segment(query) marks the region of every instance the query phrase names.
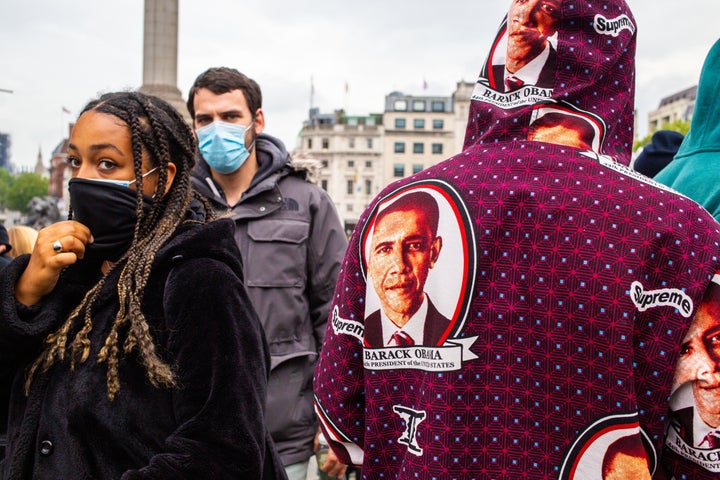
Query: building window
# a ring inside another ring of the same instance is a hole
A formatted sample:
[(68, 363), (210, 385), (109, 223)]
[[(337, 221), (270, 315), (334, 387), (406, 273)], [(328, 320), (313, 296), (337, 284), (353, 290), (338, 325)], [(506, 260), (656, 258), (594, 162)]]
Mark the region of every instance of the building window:
[(350, 203), (346, 205), (346, 211), (349, 212), (353, 212), (354, 208), (353, 204), (350, 204)]
[(404, 153), (405, 151), (405, 143), (403, 142), (395, 142), (394, 145), (394, 152), (397, 153)]
[(417, 112), (420, 111), (425, 111), (426, 109), (425, 101), (423, 100), (414, 100), (412, 106), (412, 110)]
[(400, 129), (405, 129), (406, 127), (406, 119), (402, 118), (396, 118), (395, 121), (395, 128)]
[(324, 179), (323, 179), (321, 181), (321, 188), (325, 191), (327, 192), (328, 184), (328, 180)]
[(434, 119), (433, 122), (433, 129), (443, 129), (444, 127), (444, 123), (443, 119)]
[(423, 165), (421, 164), (413, 164), (412, 170), (414, 175), (415, 174), (421, 172), (423, 169)]
[(395, 163), (393, 169), (393, 176), (396, 177), (404, 177), (404, 164), (400, 163)]
[(353, 180), (347, 180), (346, 187), (346, 193), (349, 195), (353, 193)]
[(422, 143), (413, 143), (413, 153), (417, 154), (421, 154), (424, 153), (424, 144)]
[(368, 179), (366, 179), (365, 182), (365, 194), (367, 195), (371, 195), (372, 193), (372, 181)]
[(308, 150), (311, 150), (312, 148), (312, 138), (308, 138), (307, 141), (307, 146)]
[(349, 138), (348, 141), (348, 145), (350, 149), (354, 149), (355, 147), (355, 139), (353, 138)]
[(425, 120), (423, 119), (414, 119), (414, 128), (417, 129), (424, 129), (425, 127)]
[(321, 163), (323, 168), (328, 168), (329, 164), (328, 160), (322, 160), (322, 162)]
[(433, 143), (432, 146), (432, 153), (435, 154), (442, 154), (443, 152), (443, 144), (441, 143)]
[(404, 100), (396, 100), (393, 106), (395, 111), (406, 111), (407, 109), (407, 102)]
[(329, 139), (327, 138), (323, 138), (322, 141), (322, 149), (327, 150), (329, 147)]
[(431, 110), (434, 112), (443, 112), (445, 107), (444, 106), (444, 102), (442, 101), (432, 101), (431, 106)]
[(366, 161), (365, 163), (365, 167), (369, 169), (373, 168), (372, 167), (372, 161)]
[(368, 138), (367, 141), (367, 147), (368, 149), (372, 149), (373, 147), (373, 140), (372, 138)]
[(354, 166), (354, 160), (348, 160), (347, 163), (347, 167), (349, 168), (353, 168)]

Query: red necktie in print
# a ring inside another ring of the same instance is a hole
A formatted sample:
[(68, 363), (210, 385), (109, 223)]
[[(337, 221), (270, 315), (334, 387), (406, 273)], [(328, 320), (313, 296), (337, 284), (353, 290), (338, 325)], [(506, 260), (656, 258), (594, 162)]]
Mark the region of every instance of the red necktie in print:
[(701, 447), (707, 444), (710, 449), (720, 449), (720, 437), (717, 435), (720, 435), (720, 432), (714, 431), (706, 435), (703, 440), (700, 444)]
[(396, 346), (405, 347), (409, 346), (413, 346), (415, 343), (411, 337), (407, 333), (403, 331), (397, 331), (390, 338), (391, 342), (394, 341)]
[(510, 91), (518, 89), (523, 86), (524, 86), (524, 82), (520, 79), (519, 78), (514, 76), (509, 76), (505, 81), (507, 89)]

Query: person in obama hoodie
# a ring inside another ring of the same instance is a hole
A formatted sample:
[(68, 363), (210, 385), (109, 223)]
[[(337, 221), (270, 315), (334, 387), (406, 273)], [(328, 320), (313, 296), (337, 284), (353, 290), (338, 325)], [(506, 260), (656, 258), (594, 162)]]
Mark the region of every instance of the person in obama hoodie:
[[(342, 462), (360, 465), (365, 479), (520, 479), (681, 478), (712, 478), (715, 468), (664, 442), (674, 373), (686, 332), (720, 263), (718, 223), (698, 205), (628, 168), (633, 138), (634, 61), (637, 25), (625, 0), (606, 0), (601, 2), (513, 0), (513, 7), (527, 8), (523, 29), (503, 21), (472, 96), (464, 150), (446, 161), (386, 187), (364, 211), (350, 241), (336, 289), (324, 345), (315, 373), (315, 403), (325, 437)], [(408, 265), (432, 247), (422, 236), (386, 241), (378, 249), (372, 239), (375, 219), (395, 202), (416, 191), (432, 195), (439, 207), (438, 233), (444, 243), (423, 291), (449, 323), (436, 345), (368, 345), (367, 338), (375, 334), (365, 320), (379, 305), (368, 276), (368, 259), (379, 252), (396, 263), (387, 283), (401, 289), (412, 285)], [(542, 15), (553, 15), (557, 55), (552, 86), (527, 85), (510, 93), (489, 82), (495, 49), (501, 49), (506, 31), (531, 33)]]

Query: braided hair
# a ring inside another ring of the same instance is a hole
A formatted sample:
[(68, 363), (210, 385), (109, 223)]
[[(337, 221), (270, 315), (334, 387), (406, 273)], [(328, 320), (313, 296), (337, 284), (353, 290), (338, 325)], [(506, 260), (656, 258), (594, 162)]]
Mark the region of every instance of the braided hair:
[[(81, 112), (94, 111), (116, 116), (130, 128), (135, 177), (137, 183), (136, 222), (131, 247), (88, 292), (59, 329), (45, 338), (45, 349), (29, 369), (24, 392), (29, 395), (31, 383), (38, 369), (45, 372), (58, 360), (63, 361), (68, 352), (71, 369), (88, 359), (90, 352), (89, 332), (92, 328), (92, 309), (111, 272), (120, 269), (117, 292), (120, 307), (97, 358), (98, 363), (107, 363), (107, 396), (112, 401), (119, 390), (118, 366), (120, 349), (126, 354), (136, 350), (140, 361), (145, 368), (148, 380), (155, 387), (171, 387), (175, 385), (175, 378), (170, 366), (158, 356), (141, 305), (142, 296), (157, 252), (183, 222), (191, 202), (195, 198), (203, 202), (207, 215), (212, 218), (212, 210), (204, 199), (195, 193), (191, 186), (190, 172), (195, 163), (196, 144), (191, 129), (175, 109), (159, 98), (137, 92), (119, 92), (105, 94), (88, 104)], [(153, 167), (159, 167), (157, 192), (165, 192), (168, 176), (168, 162), (174, 163), (177, 172), (166, 195), (155, 195), (150, 210), (146, 213), (143, 208), (143, 190), (142, 159), (143, 149)], [(126, 335), (120, 347), (121, 328)]]

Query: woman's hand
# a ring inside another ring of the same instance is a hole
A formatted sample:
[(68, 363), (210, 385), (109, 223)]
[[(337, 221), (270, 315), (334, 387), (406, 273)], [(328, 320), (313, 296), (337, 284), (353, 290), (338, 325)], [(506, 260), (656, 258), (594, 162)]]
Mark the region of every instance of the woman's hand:
[(54, 289), (62, 269), (83, 258), (86, 245), (92, 242), (92, 235), (86, 226), (76, 221), (63, 221), (51, 225), (43, 229), (39, 233), (27, 267), (15, 286), (15, 293), (17, 300), (26, 305), (33, 305)]
[(340, 479), (344, 478), (345, 473), (347, 469), (347, 466), (341, 463), (331, 448), (328, 452), (328, 456), (327, 459), (321, 467), (320, 465), (320, 469), (328, 474), (329, 477), (336, 477)]

